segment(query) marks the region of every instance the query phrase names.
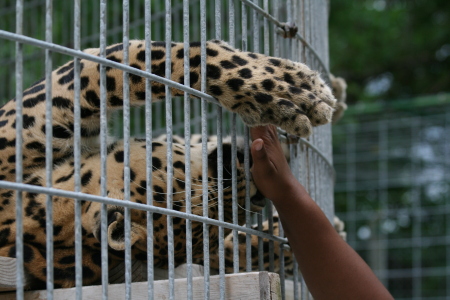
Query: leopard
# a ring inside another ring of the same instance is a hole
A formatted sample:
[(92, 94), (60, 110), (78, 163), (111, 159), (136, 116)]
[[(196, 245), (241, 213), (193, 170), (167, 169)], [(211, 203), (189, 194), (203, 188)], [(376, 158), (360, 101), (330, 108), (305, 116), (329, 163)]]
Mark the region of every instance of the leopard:
[[(293, 135), (307, 138), (312, 132), (312, 127), (330, 123), (336, 101), (329, 87), (317, 72), (302, 63), (237, 49), (223, 41), (211, 40), (203, 44), (206, 54), (206, 68), (202, 68), (202, 42), (191, 42), (186, 50), (183, 43), (174, 42), (167, 48), (165, 42), (152, 41), (149, 47), (151, 53), (146, 53), (147, 44), (141, 40), (130, 40), (127, 46), (121, 43), (106, 47), (106, 59), (115, 63), (124, 63), (124, 51), (128, 49), (127, 65), (145, 72), (146, 57), (151, 57), (151, 73), (160, 77), (165, 77), (166, 59), (170, 56), (170, 80), (184, 84), (184, 56), (188, 52), (191, 89), (202, 91), (202, 77), (206, 82), (205, 93), (215, 98), (222, 107), (237, 114), (249, 127), (273, 124)], [(81, 118), (79, 128), (74, 125), (75, 96), (74, 71), (76, 61), (72, 60), (54, 70), (49, 81), (42, 79), (24, 91), (19, 99), (12, 99), (0, 108), (0, 181), (16, 182), (16, 124), (22, 124), (21, 148), (22, 180), (27, 186), (46, 187), (46, 150), (52, 153), (52, 187), (57, 190), (74, 191), (74, 153), (75, 129), (79, 130), (81, 136), (80, 195), (101, 196), (101, 138), (101, 109), (100, 72), (103, 67), (95, 60), (101, 55), (99, 47), (84, 50), (84, 58), (78, 61), (80, 72), (79, 109)], [(152, 193), (146, 193), (146, 140), (133, 137), (127, 140), (109, 141), (107, 147), (107, 198), (128, 201), (143, 209), (149, 205), (166, 208), (168, 193), (173, 197), (173, 211), (186, 212), (185, 146), (177, 143), (172, 144), (173, 164), (172, 191), (167, 191), (167, 170), (166, 159), (168, 143), (157, 141), (151, 142), (152, 166)], [(27, 289), (45, 289), (46, 274), (46, 194), (22, 190), (23, 220), (23, 257)], [(52, 196), (53, 226), (54, 287), (63, 288), (75, 286), (74, 199), (62, 196)], [(82, 253), (83, 285), (98, 284), (101, 280), (101, 254), (100, 250), (101, 232), (101, 202), (81, 198)], [(218, 219), (217, 161), (218, 143), (207, 143), (208, 165), (207, 178), (203, 178), (200, 146), (191, 145), (191, 210), (193, 215), (202, 215), (202, 206), (199, 188), (206, 180), (208, 188), (208, 217)], [(10, 188), (0, 188), (0, 256), (16, 257), (16, 227), (15, 210), (17, 190)], [(109, 204), (107, 208), (107, 223), (108, 263), (110, 269), (124, 260), (124, 206)], [(166, 86), (158, 80), (151, 80), (151, 97), (146, 96), (146, 80), (130, 71), (129, 78), (129, 102), (131, 106), (144, 106), (148, 98), (155, 102), (166, 98), (168, 92), (173, 96), (185, 96), (182, 90)], [(124, 79), (122, 70), (106, 66), (106, 108), (108, 116), (124, 107)], [(145, 261), (147, 248), (146, 212), (134, 208), (130, 210), (132, 255), (133, 259)], [(166, 215), (153, 212), (154, 267), (167, 268), (167, 248), (168, 232)], [(237, 161), (238, 187), (237, 202), (241, 208), (248, 191), (256, 210), (260, 209), (262, 195), (258, 191), (251, 178), (245, 179), (241, 153)], [(175, 266), (185, 263), (185, 218), (173, 217)], [(203, 256), (203, 226), (201, 222), (192, 221), (192, 245), (194, 260), (201, 260)], [(224, 172), (224, 222), (232, 222), (230, 180)], [(124, 168), (125, 146), (130, 148), (130, 186), (129, 197), (125, 195)], [(52, 144), (50, 151), (46, 145), (46, 104), (51, 101)], [(217, 254), (218, 228), (210, 226), (210, 251), (212, 256)], [(229, 144), (224, 143), (223, 169), (229, 169), (231, 162)], [(239, 225), (245, 224), (244, 210), (239, 209)], [(20, 120), (16, 111), (17, 101), (21, 101), (22, 108)], [(46, 99), (46, 89), (51, 85), (51, 99)], [(229, 236), (230, 230), (225, 228), (225, 236)], [(250, 191), (245, 190), (249, 180)]]

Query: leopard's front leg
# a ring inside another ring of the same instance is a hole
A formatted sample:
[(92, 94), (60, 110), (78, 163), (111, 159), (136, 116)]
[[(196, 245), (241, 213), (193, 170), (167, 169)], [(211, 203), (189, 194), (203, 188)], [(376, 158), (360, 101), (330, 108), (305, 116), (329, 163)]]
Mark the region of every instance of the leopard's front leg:
[[(219, 100), (222, 106), (240, 115), (246, 124), (253, 126), (271, 124), (278, 125), (289, 133), (301, 136), (308, 136), (311, 132), (311, 125), (319, 125), (330, 121), (335, 100), (330, 90), (318, 75), (303, 64), (234, 49), (222, 41), (212, 41), (206, 43), (207, 63), (207, 92)], [(72, 155), (74, 130), (74, 67), (72, 61), (52, 72), (53, 156), (56, 161)], [(25, 176), (32, 169), (43, 167), (45, 162), (45, 81), (39, 81), (23, 93), (23, 163)], [(98, 63), (83, 59), (80, 63), (81, 145), (84, 152), (97, 151), (100, 128), (100, 68)], [(0, 165), (0, 180), (14, 181), (15, 173), (15, 144), (16, 130), (15, 101), (11, 100), (0, 111)], [(123, 72), (117, 69), (106, 67), (107, 111), (123, 108)], [(171, 79), (184, 84), (184, 51), (182, 43), (173, 43), (171, 49)], [(200, 43), (190, 43), (190, 83), (192, 88), (200, 90), (201, 66)], [(152, 42), (150, 55), (152, 59), (152, 73), (161, 76), (165, 76), (166, 60), (165, 43)], [(130, 73), (130, 102), (133, 107), (145, 104), (145, 79)], [(145, 46), (143, 41), (135, 40), (129, 44), (129, 66), (145, 71)], [(115, 44), (106, 49), (106, 58), (119, 63), (123, 63), (123, 44)], [(151, 90), (155, 101), (165, 97), (165, 86), (153, 80)], [(99, 55), (99, 49), (88, 49), (84, 52), (94, 55)], [(173, 95), (183, 95), (180, 90), (172, 89)]]

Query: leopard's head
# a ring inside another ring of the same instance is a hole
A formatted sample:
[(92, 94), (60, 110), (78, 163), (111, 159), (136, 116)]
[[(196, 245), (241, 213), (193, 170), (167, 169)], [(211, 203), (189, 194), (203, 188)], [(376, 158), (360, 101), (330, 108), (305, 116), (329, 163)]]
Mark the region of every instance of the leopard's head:
[[(251, 173), (245, 171), (245, 160), (244, 141), (241, 137), (237, 139), (236, 164), (236, 192), (233, 194), (232, 182), (233, 164), (232, 145), (230, 137), (223, 140), (222, 151), (223, 189), (224, 221), (231, 223), (233, 219), (232, 210), (233, 201), (236, 201), (238, 209), (238, 223), (242, 225), (245, 223), (245, 211), (260, 211), (265, 205), (265, 198), (257, 189), (251, 177)], [(193, 214), (203, 215), (203, 194), (202, 187), (203, 183), (202, 168), (202, 144), (191, 145), (191, 206)], [(182, 212), (186, 211), (186, 194), (185, 187), (186, 179), (184, 174), (185, 148), (183, 144), (174, 144), (174, 153), (173, 158), (174, 170), (173, 191), (172, 195), (173, 203), (173, 209)], [(208, 197), (209, 217), (218, 219), (218, 200), (219, 196), (218, 173), (218, 150), (217, 143), (213, 138), (208, 143), (207, 151), (208, 169)], [(122, 206), (108, 205), (107, 211), (108, 219), (108, 243), (111, 248), (121, 251), (125, 249), (125, 221), (124, 217), (125, 211)], [(160, 163), (159, 169), (153, 169), (153, 205), (166, 209), (167, 184), (164, 177), (166, 168), (166, 143), (162, 141), (159, 145), (158, 152), (153, 151), (153, 157), (157, 156)], [(142, 250), (146, 250), (147, 234), (147, 227), (146, 212), (133, 209), (131, 213), (130, 236), (131, 244)], [(167, 231), (167, 219), (164, 214), (153, 213), (154, 233), (156, 237), (159, 233), (163, 238)], [(100, 213), (94, 223), (94, 236), (100, 240)], [(139, 170), (145, 175), (145, 163), (138, 171), (139, 166), (131, 166), (136, 174)], [(186, 223), (184, 219), (178, 217), (176, 226)], [(145, 148), (139, 147), (131, 148), (132, 155), (138, 155), (132, 151)], [(247, 196), (250, 201), (250, 207), (245, 206)], [(252, 163), (250, 154), (248, 155), (250, 168)], [(131, 201), (136, 201), (132, 194)]]
[[(259, 191), (253, 181), (252, 178), (251, 171), (246, 174), (245, 167), (245, 161), (246, 157), (245, 152), (245, 143), (243, 137), (238, 137), (236, 141), (236, 188), (237, 192), (236, 197), (239, 208), (239, 213), (244, 214), (246, 209), (255, 212), (260, 211), (266, 204), (265, 198)], [(233, 200), (232, 186), (233, 180), (232, 174), (233, 170), (232, 162), (233, 160), (233, 153), (231, 137), (224, 138), (222, 150), (223, 174), (224, 197), (225, 208), (231, 208), (231, 204)], [(217, 179), (217, 170), (218, 152), (216, 139), (212, 137), (209, 142), (208, 163), (213, 168), (209, 168), (213, 171), (213, 177)], [(250, 169), (252, 165), (252, 159), (250, 153), (248, 155), (248, 163)], [(251, 207), (246, 207), (246, 200), (247, 196), (250, 200)], [(247, 177), (249, 180), (247, 183)]]

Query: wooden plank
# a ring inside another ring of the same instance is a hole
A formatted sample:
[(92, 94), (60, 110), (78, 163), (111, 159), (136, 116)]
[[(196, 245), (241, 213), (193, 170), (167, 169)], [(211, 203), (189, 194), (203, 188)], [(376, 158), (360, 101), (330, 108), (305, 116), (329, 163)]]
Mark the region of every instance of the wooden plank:
[(281, 284), (279, 274), (275, 273), (270, 273), (268, 272), (269, 281), (270, 285), (270, 297), (269, 299), (273, 300), (277, 300), (282, 299), (281, 288)]
[[(226, 299), (265, 300), (279, 300), (281, 294), (278, 274), (265, 272), (252, 272), (248, 273), (230, 274), (225, 276)], [(168, 288), (169, 284), (168, 280), (154, 281), (154, 299), (168, 299)], [(120, 300), (124, 299), (125, 291), (125, 284), (114, 284), (109, 286), (108, 291), (108, 299), (113, 300)], [(147, 282), (132, 283), (132, 295), (133, 299), (147, 299)], [(193, 280), (193, 299), (200, 300), (204, 299), (204, 282), (203, 277), (195, 277)], [(83, 288), (83, 299), (101, 299), (102, 291), (101, 286), (88, 286)], [(186, 299), (187, 283), (187, 279), (175, 279), (175, 299)], [(210, 276), (210, 299), (220, 299), (220, 291), (219, 287), (220, 281), (219, 276)], [(75, 298), (75, 288), (69, 289), (58, 289), (54, 290), (54, 298), (60, 300), (70, 300)], [(33, 291), (25, 292), (25, 299), (34, 300), (46, 299), (46, 290), (42, 291)], [(15, 300), (15, 293), (1, 293), (1, 300)], [(260, 292), (262, 288), (265, 292)]]
[(4, 257), (0, 257), (0, 292), (7, 291), (12, 291), (16, 289), (16, 259), (14, 258)]

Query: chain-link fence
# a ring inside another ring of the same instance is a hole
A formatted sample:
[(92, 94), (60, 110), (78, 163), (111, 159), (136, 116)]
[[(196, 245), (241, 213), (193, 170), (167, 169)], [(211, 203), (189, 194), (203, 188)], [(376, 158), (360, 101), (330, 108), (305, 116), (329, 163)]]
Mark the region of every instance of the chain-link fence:
[(450, 247), (449, 188), (450, 180), (449, 171), (450, 147), (449, 132), (450, 109), (448, 94), (434, 97), (427, 97), (398, 102), (370, 105), (361, 110), (355, 108), (350, 110), (342, 122), (334, 128), (334, 157), (337, 177), (336, 188), (336, 213), (345, 223), (349, 243), (369, 264), (396, 299), (448, 299), (450, 284)]
[[(0, 138), (2, 146), (14, 148), (14, 179), (1, 178), (2, 201), (15, 201), (15, 216), (1, 221), (4, 227), (14, 222), (15, 246), (8, 251), (17, 261), (16, 299), (25, 299), (24, 289), (31, 279), (25, 266), (38, 254), (44, 258), (43, 281), (48, 299), (57, 298), (55, 284), (65, 275), (73, 284), (75, 298), (82, 299), (87, 291), (82, 288), (91, 272), (83, 263), (87, 248), (98, 250), (92, 260), (101, 274), (101, 294), (103, 299), (118, 297), (131, 299), (134, 292), (136, 248), (133, 234), (141, 230), (146, 238), (139, 247), (140, 257), (146, 263), (141, 275), (148, 283), (145, 298), (151, 299), (161, 297), (156, 288), (157, 268), (167, 269), (167, 288), (164, 292), (169, 299), (198, 297), (194, 277), (196, 263), (202, 267), (201, 297), (225, 299), (231, 295), (225, 274), (259, 270), (275, 271), (280, 274), (282, 297), (308, 299), (308, 291), (286, 246), (281, 227), (274, 223), (272, 207), (267, 205), (263, 212), (252, 212), (249, 145), (249, 132), (236, 115), (221, 109), (215, 98), (206, 94), (207, 58), (207, 39), (224, 40), (237, 49), (303, 62), (328, 80), (328, 3), (324, 0), (270, 1), (266, 0), (194, 1), (169, 0), (163, 1), (85, 1), (17, 0), (0, 3), (0, 62), (0, 86), (2, 100), (15, 99), (15, 110), (1, 112), (15, 115), (16, 139)], [(316, 127), (312, 136), (285, 146), (294, 173), (332, 221), (334, 215), (332, 151), (330, 125)], [(88, 84), (82, 74), (84, 63), (98, 63), (97, 76), (99, 94), (91, 98), (100, 109), (95, 112), (84, 110), (80, 96)], [(170, 81), (174, 57), (167, 55), (159, 71), (151, 63), (160, 57), (151, 47), (155, 44), (170, 53), (173, 41), (181, 42), (179, 56), (184, 62), (183, 82)], [(30, 145), (27, 133), (39, 121), (22, 111), (44, 101), (46, 110), (34, 112), (46, 120), (40, 131), (46, 143)], [(112, 257), (122, 259), (125, 284), (121, 296), (107, 291), (112, 279), (112, 266), (108, 264)], [(115, 84), (108, 76), (110, 69), (123, 71), (123, 103), (111, 110), (109, 93)], [(134, 39), (142, 39), (144, 70), (130, 64), (128, 44)], [(32, 252), (37, 243), (26, 228), (30, 216), (41, 222), (38, 229), (45, 233), (45, 247)], [(73, 223), (73, 244), (67, 245), (57, 237), (62, 227), (52, 222), (61, 222), (61, 209), (66, 222)], [(64, 257), (71, 272), (57, 269), (53, 252), (63, 244), (73, 256)], [(118, 233), (124, 244), (120, 251), (111, 249), (110, 229), (121, 218), (125, 220)], [(67, 103), (53, 88), (58, 84), (71, 84), (73, 103)], [(22, 102), (27, 93), (22, 91), (43, 76), (48, 84), (34, 86), (31, 93), (39, 93), (31, 103)], [(180, 291), (175, 267), (186, 262), (186, 288)], [(71, 123), (65, 129), (52, 125), (52, 118), (60, 117), (60, 110), (67, 109), (70, 115), (61, 115)], [(23, 153), (30, 150), (45, 153), (30, 168)], [(152, 104), (153, 83), (162, 83), (163, 101)], [(68, 75), (61, 83), (52, 78), (52, 69), (72, 60), (59, 71)], [(145, 85), (145, 93), (130, 96), (128, 82)], [(92, 113), (98, 117), (98, 131), (84, 127), (85, 121)], [(217, 156), (211, 161), (208, 141), (217, 136)], [(130, 144), (133, 135), (144, 149), (139, 159)], [(55, 147), (54, 140), (69, 134), (71, 143)], [(45, 207), (29, 206), (38, 195), (45, 196)], [(98, 232), (87, 232), (87, 223), (99, 219)], [(194, 64), (200, 65), (202, 77), (194, 79), (190, 68)], [(98, 149), (91, 149), (84, 141), (90, 138), (99, 138)], [(119, 49), (123, 55), (123, 63), (119, 63), (108, 55)], [(56, 183), (63, 178), (70, 178), (72, 185), (63, 189)], [(201, 135), (198, 154), (193, 146), (193, 134)], [(193, 45), (201, 49), (198, 57), (189, 56)], [(242, 174), (237, 172), (242, 139)], [(141, 107), (131, 107), (135, 96), (142, 99)], [(92, 164), (99, 177), (86, 171), (86, 164)], [(215, 284), (214, 273), (218, 274), (218, 294), (212, 295)], [(69, 149), (70, 155), (62, 157), (58, 154), (62, 147)], [(98, 177), (90, 194), (84, 187)], [(85, 244), (91, 233), (98, 241), (91, 245)], [(99, 207), (98, 215), (88, 214), (89, 207)], [(143, 221), (138, 229), (133, 222), (137, 214)], [(110, 143), (108, 134), (125, 141)], [(195, 81), (201, 82), (199, 90), (188, 86)], [(114, 172), (121, 174), (116, 182), (109, 180)], [(137, 163), (146, 174), (134, 173)], [(224, 144), (229, 144), (232, 154), (224, 153)], [(155, 183), (159, 180), (165, 183), (162, 191)], [(183, 92), (185, 97), (179, 97), (172, 87)], [(141, 202), (133, 200), (138, 193), (143, 196)], [(111, 165), (118, 162), (122, 169), (112, 169)], [(110, 153), (115, 153), (115, 163), (108, 159)], [(82, 48), (98, 48), (89, 52), (81, 52)], [(159, 144), (164, 144), (164, 151), (156, 152)], [(164, 206), (154, 203), (164, 197)], [(239, 202), (244, 190), (245, 204)], [(67, 172), (59, 178), (62, 167)], [(120, 195), (111, 196), (114, 188)], [(108, 46), (122, 42), (121, 46)], [(211, 174), (211, 164), (216, 173)], [(178, 243), (181, 235), (184, 243)]]

